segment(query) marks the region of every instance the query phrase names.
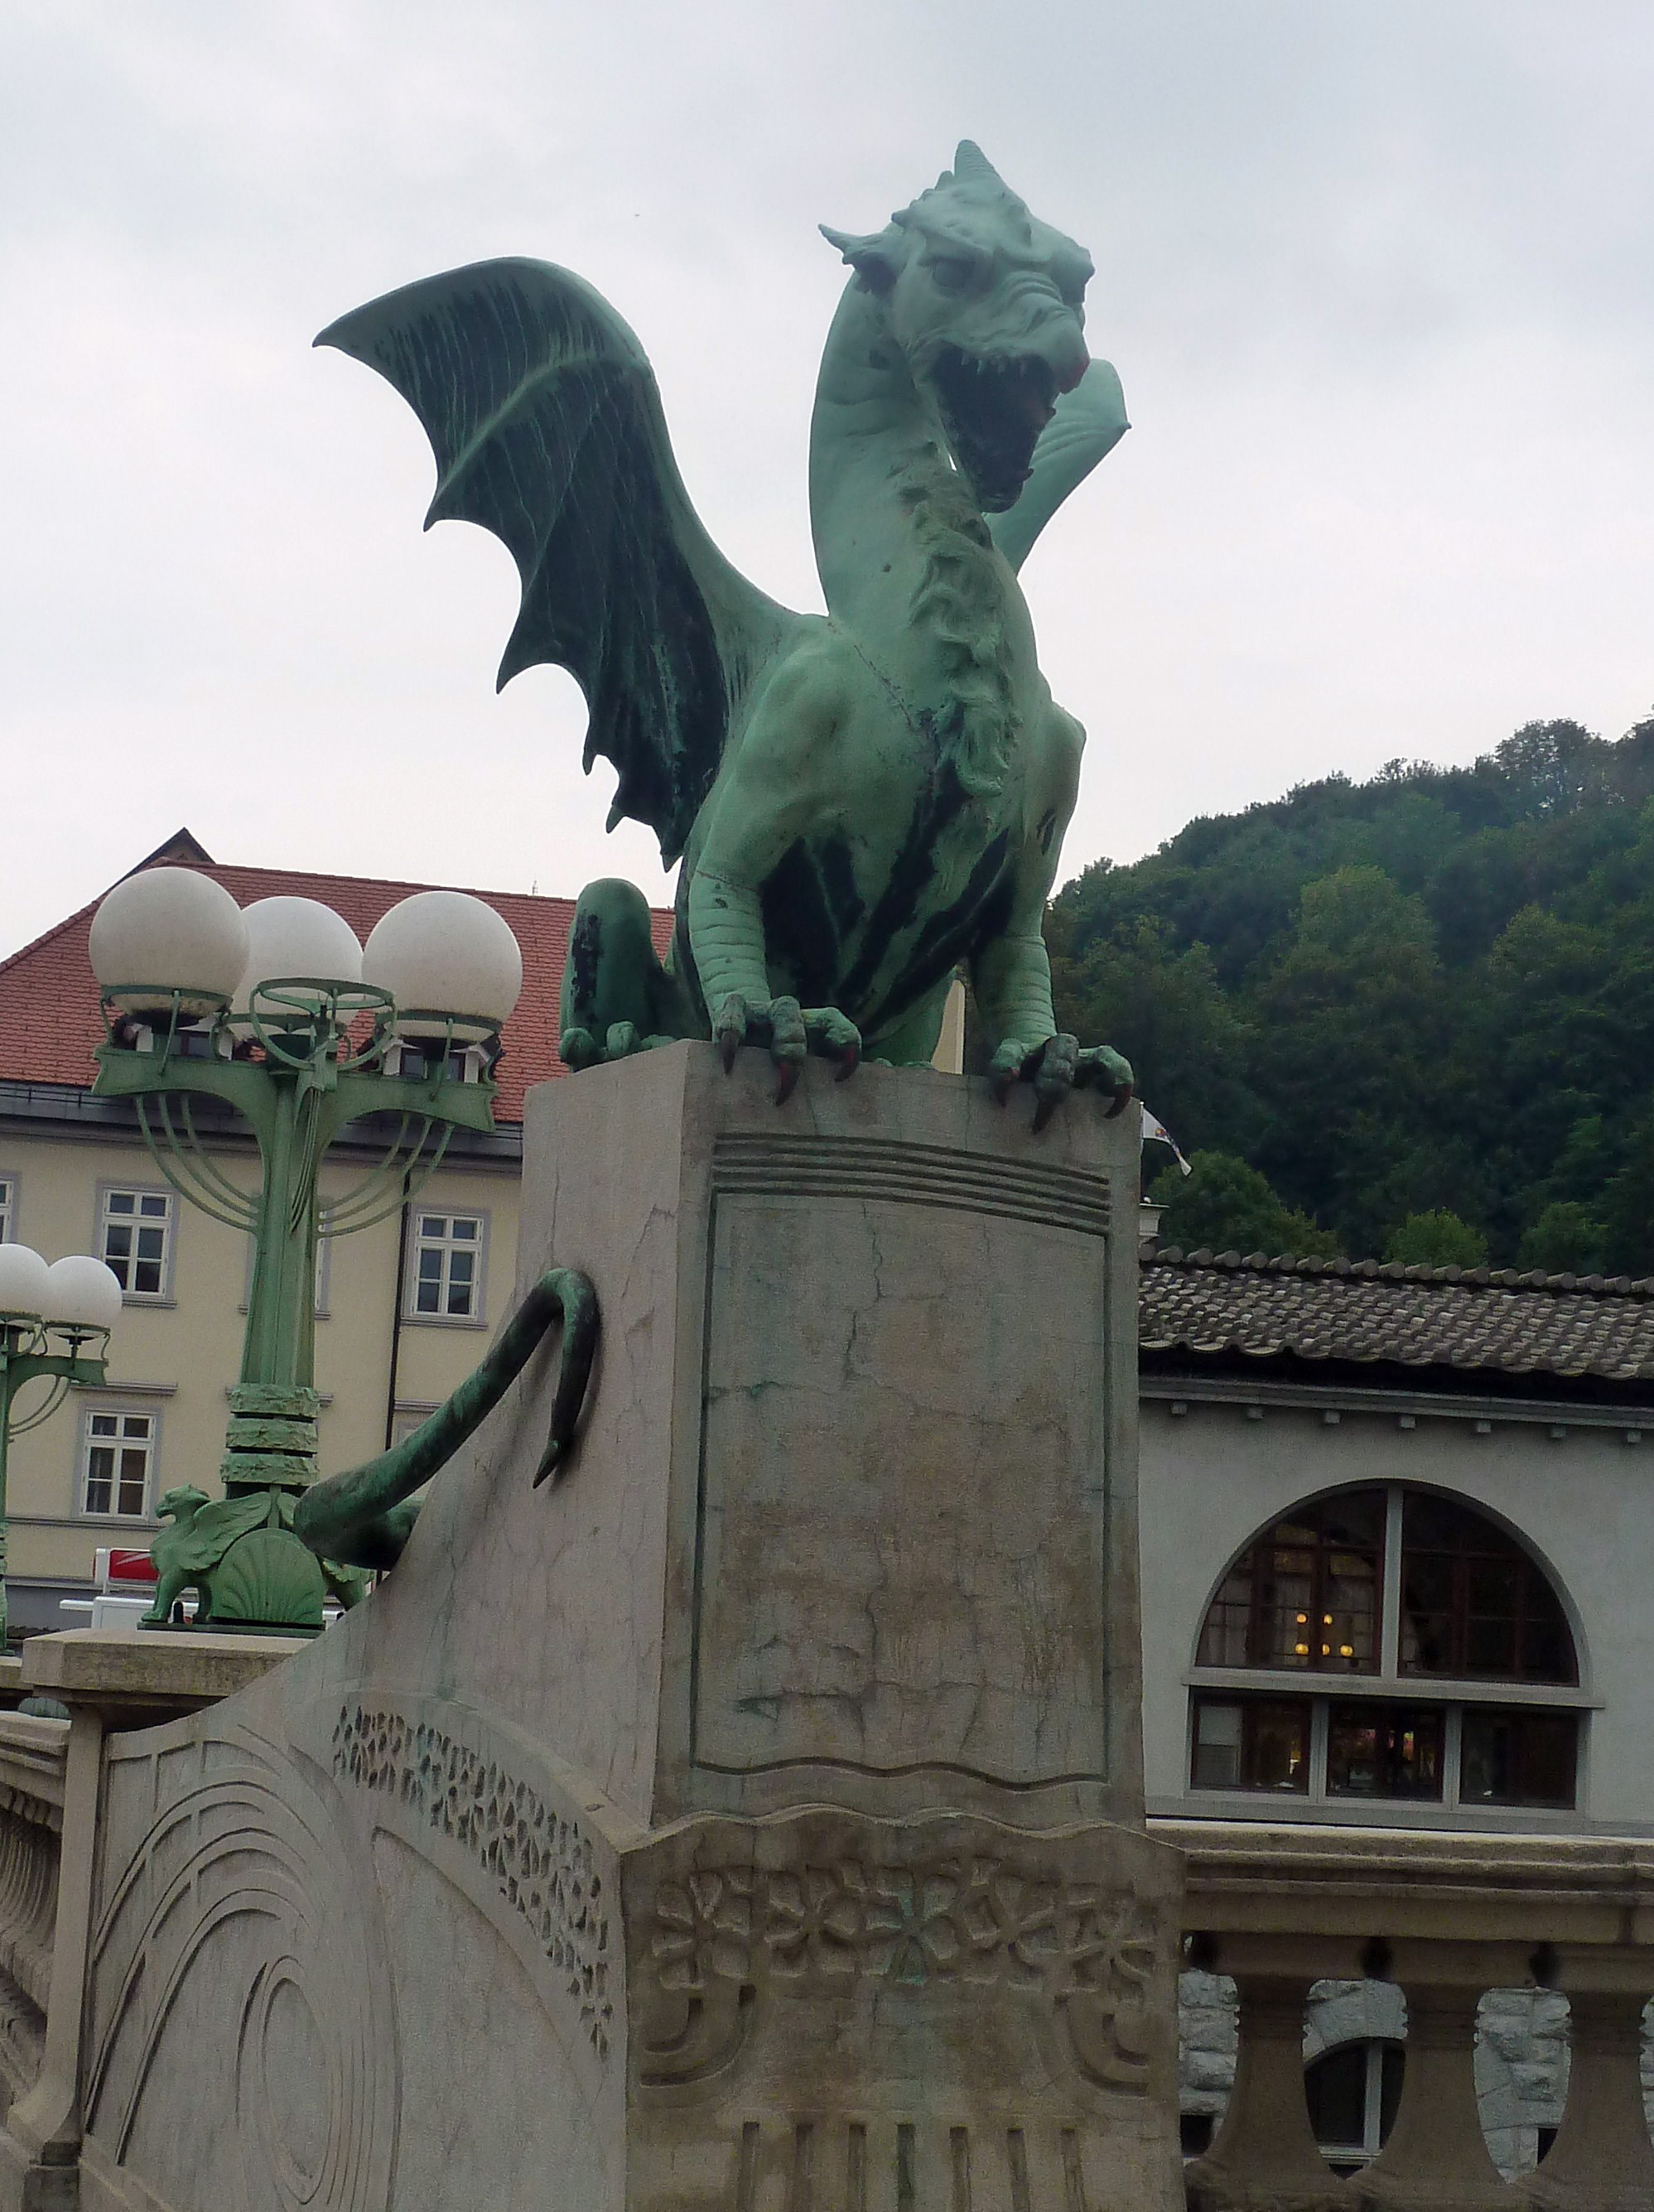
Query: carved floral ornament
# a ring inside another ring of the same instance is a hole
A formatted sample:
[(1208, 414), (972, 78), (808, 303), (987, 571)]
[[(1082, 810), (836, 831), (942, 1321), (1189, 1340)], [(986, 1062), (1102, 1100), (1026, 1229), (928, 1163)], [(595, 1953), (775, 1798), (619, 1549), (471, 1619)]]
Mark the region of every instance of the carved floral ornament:
[(1153, 1973), (1153, 1928), (1131, 1895), (1018, 1873), (996, 1858), (966, 1855), (916, 1869), (869, 1866), (856, 1858), (786, 1872), (728, 1868), (699, 1870), (657, 1891), (652, 1953), (662, 1988), (701, 1990), (711, 1978), (755, 1979), (755, 1967), (779, 1978), (845, 1978), (865, 1973), (914, 1987), (940, 1979), (1072, 1991), (1140, 1990)]
[(546, 1959), (599, 2061), (607, 2060), (614, 2018), (610, 1925), (603, 1883), (591, 1842), (575, 1819), (551, 1808), (529, 1784), (511, 1773), (502, 1762), (435, 1725), (380, 1708), (350, 1704), (342, 1710), (333, 1735), (334, 1776), (392, 1798), (430, 1831), (448, 1839), (471, 1860)]
[(871, 1978), (917, 1990), (998, 1987), (1040, 1993), (1061, 2013), (1078, 2069), (1098, 2087), (1142, 2087), (1147, 2077), (1152, 1993), (1159, 1964), (1153, 1918), (1132, 1892), (1019, 1869), (1001, 1856), (962, 1852), (911, 1866), (880, 1866), (855, 1856), (792, 1869), (702, 1868), (660, 1884), (655, 1893), (648, 1953), (666, 2014), (678, 2014), (679, 2027), (648, 2045), (643, 2077), (652, 2082), (700, 2079), (733, 2058), (748, 2032), (745, 1996), (754, 1989), (817, 1996)]

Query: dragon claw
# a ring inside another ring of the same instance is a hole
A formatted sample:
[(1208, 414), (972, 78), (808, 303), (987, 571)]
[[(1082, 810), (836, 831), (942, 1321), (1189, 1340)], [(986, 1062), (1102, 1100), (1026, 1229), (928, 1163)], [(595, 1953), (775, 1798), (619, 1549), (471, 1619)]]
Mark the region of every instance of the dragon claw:
[(1047, 1040), (1039, 1054), (1032, 1079), (1036, 1097), (1036, 1108), (1032, 1127), (1035, 1133), (1040, 1133), (1073, 1088), (1079, 1049), (1076, 1036), (1061, 1032)]
[(1073, 1084), (1076, 1088), (1093, 1087), (1112, 1092), (1111, 1102), (1106, 1110), (1105, 1118), (1116, 1118), (1134, 1095), (1134, 1078), (1131, 1065), (1120, 1054), (1105, 1045), (1083, 1049), (1079, 1054)]
[(775, 1104), (784, 1104), (794, 1091), (810, 1046), (804, 1013), (796, 998), (781, 997), (772, 1000), (769, 1012), (769, 1048), (771, 1060), (778, 1073)]
[(1030, 1080), (1035, 1093), (1034, 1133), (1043, 1132), (1061, 1103), (1076, 1090), (1096, 1089), (1110, 1094), (1105, 1118), (1117, 1116), (1133, 1095), (1133, 1071), (1126, 1060), (1106, 1046), (1081, 1048), (1073, 1036), (1058, 1032), (1032, 1048), (1018, 1038), (1003, 1039), (989, 1066), (989, 1079), (996, 1103), (1006, 1104), (1017, 1081)]
[(834, 1060), (838, 1081), (854, 1073), (861, 1060), (861, 1038), (858, 1027), (836, 1007), (802, 1009), (797, 999), (786, 995), (764, 1002), (753, 1002), (733, 993), (722, 1000), (711, 1027), (726, 1074), (733, 1071), (736, 1054), (744, 1044), (766, 1046), (777, 1073), (775, 1103), (784, 1104), (795, 1091), (806, 1059), (812, 1054)]
[(609, 1064), (673, 1042), (672, 1036), (662, 1034), (644, 1035), (633, 1022), (623, 1021), (610, 1025), (600, 1043), (587, 1028), (576, 1026), (562, 1030), (559, 1041), (558, 1054), (569, 1069), (577, 1073), (593, 1066)]
[(842, 1082), (854, 1073), (860, 1063), (862, 1042), (859, 1028), (837, 1009), (831, 1006), (808, 1010), (803, 1018), (811, 1049), (836, 1063), (836, 1080)]
[(713, 1028), (714, 1041), (718, 1045), (724, 1071), (727, 1075), (733, 1072), (737, 1052), (745, 1039), (750, 1017), (746, 1001), (738, 994), (732, 994), (724, 1000), (715, 1019)]
[(999, 1105), (1003, 1106), (1007, 1103), (1014, 1083), (1023, 1076), (1032, 1056), (1029, 1048), (1019, 1040), (1008, 1038), (1002, 1041), (994, 1054), (988, 1071), (993, 1096)]

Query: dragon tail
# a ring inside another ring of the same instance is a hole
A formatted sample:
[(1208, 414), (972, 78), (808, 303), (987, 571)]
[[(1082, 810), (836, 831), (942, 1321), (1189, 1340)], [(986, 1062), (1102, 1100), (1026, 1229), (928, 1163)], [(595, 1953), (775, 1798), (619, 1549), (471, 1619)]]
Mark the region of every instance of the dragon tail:
[(398, 1445), (368, 1462), (315, 1484), (301, 1500), (294, 1517), (295, 1532), (312, 1552), (332, 1562), (381, 1571), (394, 1565), (408, 1540), (419, 1510), (410, 1494), (443, 1467), (493, 1409), (556, 1322), (562, 1323), (561, 1364), (552, 1406), (548, 1443), (533, 1479), (537, 1487), (567, 1461), (587, 1391), (600, 1326), (596, 1291), (589, 1279), (577, 1271), (551, 1268), (532, 1286), (481, 1363), (438, 1410)]

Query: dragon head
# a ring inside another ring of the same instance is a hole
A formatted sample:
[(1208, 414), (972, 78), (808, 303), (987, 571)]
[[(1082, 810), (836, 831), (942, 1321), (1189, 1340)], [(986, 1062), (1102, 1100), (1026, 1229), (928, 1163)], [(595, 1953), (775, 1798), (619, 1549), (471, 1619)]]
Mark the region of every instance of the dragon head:
[(197, 1512), (209, 1503), (208, 1494), (193, 1485), (184, 1485), (169, 1489), (159, 1500), (156, 1510), (160, 1517), (173, 1520), (180, 1526), (193, 1520)]
[(1058, 395), (1077, 386), (1089, 362), (1084, 336), (1083, 293), (1094, 270), (1089, 256), (1068, 237), (1034, 218), (971, 142), (958, 149), (953, 167), (879, 233), (856, 236), (821, 227), (865, 288), (885, 303), (891, 336), (902, 350), (916, 387), (936, 414), (957, 465), (983, 512), (1001, 512), (1013, 504), (1027, 476), (1036, 441), (1052, 415)]

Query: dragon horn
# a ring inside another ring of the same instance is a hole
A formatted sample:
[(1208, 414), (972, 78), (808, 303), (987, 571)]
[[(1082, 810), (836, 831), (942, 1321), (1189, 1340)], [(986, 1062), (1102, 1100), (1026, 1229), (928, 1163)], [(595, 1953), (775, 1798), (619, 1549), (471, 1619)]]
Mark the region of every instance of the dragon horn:
[(853, 267), (857, 264), (858, 258), (871, 253), (879, 245), (879, 234), (854, 234), (842, 232), (824, 223), (818, 226), (821, 234), (842, 254), (845, 262)]
[(974, 142), (963, 139), (958, 144), (954, 159), (953, 175), (957, 183), (993, 185), (1002, 191), (1006, 190), (1002, 179)]
[(888, 290), (897, 272), (891, 259), (890, 242), (883, 234), (850, 234), (823, 224), (818, 226), (823, 236), (841, 253), (845, 262), (870, 289), (881, 292)]

